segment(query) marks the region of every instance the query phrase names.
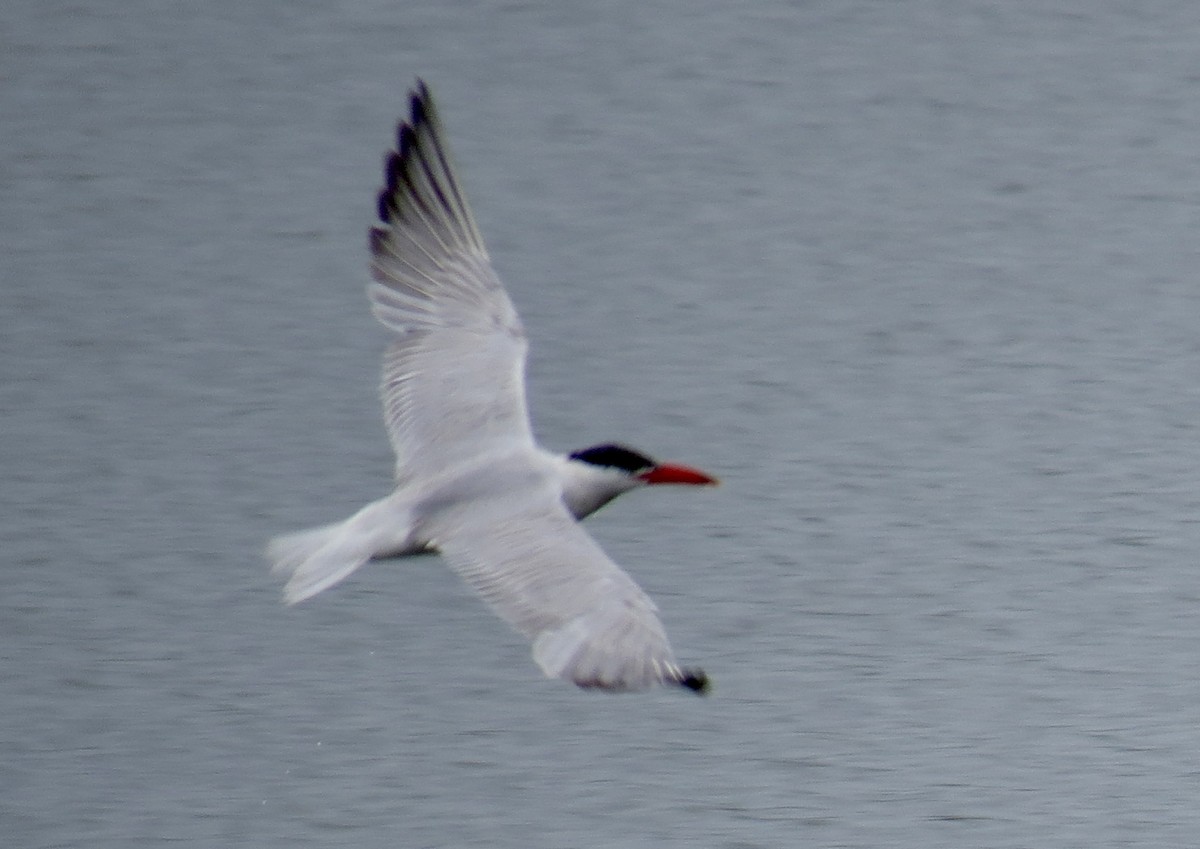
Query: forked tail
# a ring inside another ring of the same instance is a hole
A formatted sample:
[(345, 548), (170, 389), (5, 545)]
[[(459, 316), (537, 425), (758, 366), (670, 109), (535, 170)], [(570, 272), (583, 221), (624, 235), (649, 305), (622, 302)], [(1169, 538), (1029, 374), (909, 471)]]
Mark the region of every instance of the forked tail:
[(286, 603), (293, 604), (303, 601), (339, 583), (373, 557), (398, 555), (412, 553), (408, 539), (411, 532), (409, 513), (393, 495), (370, 504), (346, 521), (279, 536), (271, 540), (265, 553), (272, 566), (272, 573), (289, 577), (283, 593)]
[(344, 544), (343, 524), (335, 524), (279, 536), (271, 540), (267, 548), (267, 557), (272, 563), (271, 569), (273, 574), (289, 576), (284, 590), (285, 603), (296, 604), (315, 595), (343, 580), (371, 558), (370, 552)]

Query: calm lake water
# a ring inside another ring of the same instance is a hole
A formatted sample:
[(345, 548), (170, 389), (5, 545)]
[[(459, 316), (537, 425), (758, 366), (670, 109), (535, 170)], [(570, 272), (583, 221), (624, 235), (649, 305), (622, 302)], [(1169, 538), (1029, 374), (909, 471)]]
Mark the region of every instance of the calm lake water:
[[(9, 8), (0, 40), (0, 473), (0, 825), (11, 847), (664, 847), (1186, 847), (1200, 834), (1200, 100), (1200, 8), (1188, 3), (901, 2), (564, 4), (321, 2), (75, 4), (52, 0)], [(271, 534), (341, 517), (388, 490), (391, 460), (374, 391), (384, 335), (367, 312), (365, 242), (382, 155), (416, 74), (434, 86), (480, 223), (532, 336), (531, 399), (540, 438), (563, 451), (614, 439), (721, 475), (721, 489), (631, 494), (588, 525), (657, 600), (682, 661), (706, 667), (717, 689), (706, 701), (672, 691), (609, 698), (541, 679), (524, 645), (433, 558), (370, 566), (339, 589), (286, 609), (260, 555)]]

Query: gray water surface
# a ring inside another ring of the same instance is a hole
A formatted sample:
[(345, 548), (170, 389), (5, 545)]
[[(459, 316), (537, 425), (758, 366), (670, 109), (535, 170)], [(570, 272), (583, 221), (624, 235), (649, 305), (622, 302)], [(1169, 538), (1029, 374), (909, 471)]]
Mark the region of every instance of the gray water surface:
[[(692, 847), (1186, 847), (1200, 834), (1200, 428), (1200, 8), (1184, 3), (955, 2), (551, 4), (318, 2), (73, 4), (52, 0), (8, 9), (0, 36), (0, 474), (0, 826), (12, 847)], [(717, 687), (706, 701), (672, 691), (607, 698), (541, 679), (525, 645), (432, 558), (374, 565), (306, 605), (285, 609), (260, 553), (271, 534), (340, 518), (388, 490), (391, 460), (374, 391), (384, 337), (366, 308), (365, 240), (382, 154), (417, 73), (434, 85), (485, 238), (533, 337), (529, 391), (540, 438), (564, 451), (611, 439), (711, 470), (726, 482), (714, 492), (637, 492), (589, 521), (589, 528), (657, 600), (681, 660), (706, 667)]]

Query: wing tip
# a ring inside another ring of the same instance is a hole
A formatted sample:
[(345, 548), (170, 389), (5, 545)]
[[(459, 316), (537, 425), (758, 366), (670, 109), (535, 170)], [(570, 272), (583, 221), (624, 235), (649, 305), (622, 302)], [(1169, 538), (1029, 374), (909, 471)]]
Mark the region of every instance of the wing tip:
[[(385, 187), (377, 193), (376, 208), (377, 215), (381, 223), (390, 224), (393, 222), (393, 209), (391, 201), (391, 191)], [(373, 231), (379, 228), (372, 228)]]
[(376, 211), (379, 221), (402, 230), (410, 230), (430, 245), (430, 250), (440, 254), (450, 250), (465, 250), (486, 259), (487, 253), (463, 191), (457, 181), (432, 93), (424, 80), (418, 77), (408, 93), (408, 114), (397, 121), (394, 139), (395, 148), (386, 153), (384, 159), (384, 183), (376, 198)]
[[(417, 78), (415, 85), (411, 88), (408, 94), (408, 117), (398, 122), (397, 131), (397, 148), (403, 152), (407, 143), (411, 143), (415, 138), (415, 130), (422, 124), (431, 123), (432, 103), (432, 96), (426, 84), (421, 78)], [(409, 137), (406, 142), (404, 137), (406, 133)]]
[(711, 678), (700, 668), (681, 669), (679, 675), (674, 682), (700, 696), (709, 695), (712, 687)]
[[(673, 669), (669, 675), (661, 679), (659, 683), (674, 684), (691, 691), (699, 696), (706, 696), (711, 693), (712, 683), (708, 675), (700, 668), (687, 668), (685, 669)], [(626, 692), (643, 689), (647, 686), (647, 682), (631, 684), (630, 682), (617, 682), (601, 678), (574, 677), (570, 679), (580, 689), (610, 692)]]
[(410, 91), (410, 112), (413, 124), (429, 121), (431, 109), (431, 95), (429, 89), (424, 80), (418, 77), (414, 86)]

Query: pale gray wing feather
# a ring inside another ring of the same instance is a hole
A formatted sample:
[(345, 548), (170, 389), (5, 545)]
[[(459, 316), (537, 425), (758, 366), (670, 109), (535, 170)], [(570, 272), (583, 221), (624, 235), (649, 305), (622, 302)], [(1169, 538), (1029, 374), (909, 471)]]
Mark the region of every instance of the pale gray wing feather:
[(533, 445), (525, 394), (524, 371), (527, 343), (520, 319), (493, 268), (463, 192), (454, 175), (443, 132), (427, 88), (421, 82), (411, 96), (410, 119), (399, 126), (396, 150), (387, 157), (385, 186), (378, 197), (380, 224), (370, 231), (373, 283), (368, 291), (375, 316), (397, 336), (384, 357), (381, 392), (388, 432), (397, 456), (398, 479), (429, 474), (478, 454), (494, 453), (498, 443)]
[(564, 678), (584, 687), (629, 691), (663, 683), (684, 683), (695, 678), (677, 665), (654, 603), (572, 518), (556, 495), (548, 490), (535, 497), (481, 507), (478, 503), (451, 512), (430, 524), (431, 540), (448, 564), (506, 621), (533, 641), (533, 657), (547, 676)]

